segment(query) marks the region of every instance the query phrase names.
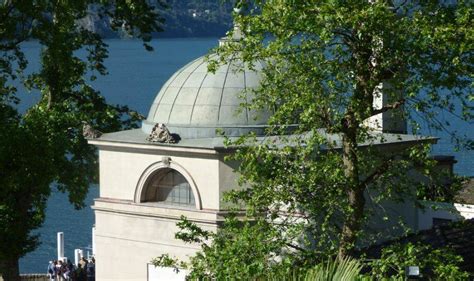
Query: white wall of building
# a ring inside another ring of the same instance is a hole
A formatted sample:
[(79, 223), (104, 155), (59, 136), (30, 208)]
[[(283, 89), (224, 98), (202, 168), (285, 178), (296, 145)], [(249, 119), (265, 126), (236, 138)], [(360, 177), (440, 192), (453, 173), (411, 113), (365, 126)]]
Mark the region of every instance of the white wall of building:
[(185, 270), (179, 269), (181, 270), (177, 271), (173, 268), (165, 267), (156, 267), (150, 264), (148, 266), (148, 280), (151, 281), (167, 280), (170, 281), (184, 281), (188, 272)]
[(162, 161), (163, 157), (169, 157), (173, 163), (179, 165), (191, 175), (197, 187), (198, 187), (203, 209), (219, 210), (219, 161), (216, 156), (210, 155), (202, 155), (199, 157), (193, 154), (171, 153), (164, 151), (159, 151), (152, 153), (110, 150), (101, 149), (99, 153), (100, 163), (100, 198), (111, 198), (123, 200), (134, 200), (136, 188), (141, 176), (148, 167), (153, 164)]
[[(213, 151), (196, 153), (185, 148), (180, 151), (168, 151), (164, 149), (145, 150), (132, 148), (123, 143), (123, 147), (114, 147), (100, 146), (99, 154), (100, 160), (100, 198), (96, 200), (94, 206), (96, 219), (95, 240), (96, 274), (98, 280), (157, 280), (172, 280), (158, 277), (167, 275), (168, 269), (150, 270), (149, 265), (152, 259), (162, 254), (170, 254), (180, 259), (185, 260), (199, 249), (197, 245), (185, 244), (173, 237), (178, 230), (176, 225), (182, 214), (207, 230), (216, 231), (219, 222), (223, 220), (221, 212), (225, 207), (222, 201), (225, 192), (237, 188), (238, 174), (234, 172), (239, 165), (235, 162), (224, 162), (224, 155)], [(474, 217), (474, 206), (455, 204), (447, 208), (434, 210), (428, 207), (423, 211), (417, 209), (412, 202), (398, 203), (386, 202), (379, 206), (373, 204), (373, 214), (368, 227), (385, 239), (402, 234), (403, 230), (395, 230), (397, 223), (387, 223), (385, 216), (390, 217), (390, 221), (401, 219), (414, 231), (430, 228), (434, 218), (458, 219)], [(177, 167), (191, 179), (199, 195), (200, 208), (193, 208), (165, 205), (158, 203), (140, 203), (137, 199), (137, 193), (149, 173), (159, 162), (164, 163), (163, 159), (168, 159), (173, 167)], [(368, 196), (368, 205), (372, 204)]]
[[(174, 237), (178, 229), (176, 225), (182, 215), (195, 222), (204, 229), (215, 231), (218, 223), (222, 218), (219, 213), (221, 206), (220, 202), (222, 194), (220, 187), (225, 187), (229, 190), (236, 187), (235, 181), (236, 175), (233, 171), (233, 167), (222, 162), (222, 156), (214, 153), (202, 154), (186, 153), (185, 149), (178, 151), (152, 150), (154, 151), (134, 150), (125, 146), (120, 148), (100, 147), (99, 153), (100, 165), (100, 198), (96, 199), (94, 206), (96, 220), (95, 239), (96, 275), (98, 280), (154, 280), (171, 280), (164, 270), (150, 270), (149, 265), (152, 259), (162, 254), (169, 254), (182, 260), (186, 260), (199, 249), (199, 245), (186, 244)], [(141, 203), (136, 200), (136, 194), (140, 187), (139, 182), (144, 182), (144, 176), (159, 162), (163, 162), (163, 157), (170, 159), (171, 165), (177, 167), (191, 178), (199, 194), (202, 209), (165, 205), (159, 202), (147, 203)]]
[(422, 203), (426, 207), (423, 209), (416, 209), (416, 212), (418, 224), (418, 230), (423, 230), (433, 228), (433, 219), (441, 219), (455, 221), (474, 218), (474, 205), (454, 203), (454, 204), (447, 203), (431, 202), (426, 201)]
[[(180, 219), (173, 214), (180, 211), (169, 212), (170, 216), (176, 219), (170, 219), (163, 216), (161, 212), (143, 211), (141, 215), (133, 210), (126, 212), (126, 204), (101, 202), (97, 202), (95, 207), (96, 223), (96, 270), (97, 280), (147, 280), (147, 264), (160, 255), (168, 253), (184, 261), (198, 249), (198, 245), (186, 244), (179, 240), (175, 239), (174, 235), (178, 230), (176, 224)], [(210, 223), (197, 223), (204, 229), (215, 231), (217, 225)], [(199, 214), (190, 217), (191, 220), (198, 220)]]

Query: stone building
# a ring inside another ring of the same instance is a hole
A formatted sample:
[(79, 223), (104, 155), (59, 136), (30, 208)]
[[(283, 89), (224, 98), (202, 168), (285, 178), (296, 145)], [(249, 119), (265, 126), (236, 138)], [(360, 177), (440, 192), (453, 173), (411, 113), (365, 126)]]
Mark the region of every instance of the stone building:
[[(175, 239), (176, 225), (182, 215), (207, 230), (216, 230), (226, 212), (222, 200), (223, 193), (237, 187), (235, 170), (237, 164), (224, 161), (224, 157), (229, 153), (223, 145), (223, 138), (215, 132), (217, 128), (228, 136), (238, 136), (252, 131), (258, 136), (263, 136), (270, 112), (262, 111), (256, 112), (241, 107), (242, 100), (241, 92), (258, 85), (260, 77), (259, 70), (264, 66), (257, 64), (253, 70), (236, 71), (239, 61), (220, 66), (214, 74), (207, 72), (207, 61), (202, 57), (191, 62), (176, 72), (162, 87), (152, 105), (147, 118), (139, 129), (109, 133), (88, 142), (98, 148), (100, 165), (100, 197), (96, 199), (93, 207), (95, 214), (95, 248), (97, 280), (152, 280), (156, 273), (149, 264), (152, 259), (164, 253), (169, 253), (181, 259), (193, 254), (198, 248)], [(384, 148), (389, 149), (402, 145), (409, 145), (421, 140), (415, 136), (385, 134)], [(165, 124), (177, 142), (151, 142), (147, 140), (156, 124)], [(375, 121), (379, 130), (401, 132), (406, 128), (404, 123), (394, 122), (388, 117), (382, 116)], [(410, 225), (417, 226), (417, 218), (412, 208), (398, 208)], [(434, 138), (424, 140), (434, 142)]]
[[(268, 112), (254, 112), (239, 107), (242, 102), (239, 96), (243, 90), (257, 86), (259, 79), (258, 69), (262, 66), (257, 65), (255, 70), (235, 71), (237, 63), (224, 65), (213, 74), (207, 72), (207, 61), (202, 57), (193, 61), (175, 73), (163, 86), (152, 105), (147, 119), (143, 121), (142, 128), (107, 134), (88, 141), (99, 148), (100, 174), (100, 197), (96, 199), (93, 207), (95, 214), (95, 248), (97, 280), (146, 280), (149, 273), (147, 265), (153, 258), (164, 253), (171, 253), (177, 257), (184, 258), (195, 251), (194, 247), (173, 239), (177, 230), (176, 223), (182, 214), (206, 229), (215, 230), (225, 212), (221, 200), (224, 192), (236, 187), (235, 164), (224, 162), (226, 152), (222, 137), (216, 134), (216, 129), (221, 129), (227, 136), (237, 136), (251, 131), (263, 135)], [(178, 135), (180, 140), (175, 143), (159, 143), (146, 141), (156, 123), (164, 123), (174, 136)]]

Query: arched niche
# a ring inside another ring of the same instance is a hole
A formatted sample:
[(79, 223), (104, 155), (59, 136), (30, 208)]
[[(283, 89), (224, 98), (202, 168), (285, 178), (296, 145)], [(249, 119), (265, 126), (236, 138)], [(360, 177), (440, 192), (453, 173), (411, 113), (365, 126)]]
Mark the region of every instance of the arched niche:
[(140, 177), (136, 188), (134, 200), (135, 203), (160, 202), (167, 205), (180, 207), (192, 206), (199, 210), (202, 209), (199, 192), (194, 181), (188, 172), (180, 165), (167, 158), (162, 161), (157, 162), (147, 167)]

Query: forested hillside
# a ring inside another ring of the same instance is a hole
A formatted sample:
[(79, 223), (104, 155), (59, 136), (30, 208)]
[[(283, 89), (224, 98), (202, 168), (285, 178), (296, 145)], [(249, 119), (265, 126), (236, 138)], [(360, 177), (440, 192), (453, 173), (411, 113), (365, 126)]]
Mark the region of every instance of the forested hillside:
[[(166, 0), (169, 6), (167, 10), (160, 12), (165, 18), (164, 32), (154, 34), (154, 37), (201, 37), (222, 36), (228, 31), (231, 26), (232, 20), (231, 15), (232, 5), (230, 1), (210, 0)], [(115, 32), (111, 30), (108, 18), (100, 18), (95, 7), (91, 7), (89, 15), (81, 20), (81, 25), (88, 29), (93, 30), (105, 37), (124, 37), (123, 33), (119, 31)]]
[(213, 0), (167, 0), (171, 7), (165, 14), (166, 21), (165, 26), (165, 31), (157, 36), (176, 37), (223, 36), (227, 30), (228, 31), (232, 22), (231, 15), (232, 6), (228, 3), (222, 3), (225, 1)]

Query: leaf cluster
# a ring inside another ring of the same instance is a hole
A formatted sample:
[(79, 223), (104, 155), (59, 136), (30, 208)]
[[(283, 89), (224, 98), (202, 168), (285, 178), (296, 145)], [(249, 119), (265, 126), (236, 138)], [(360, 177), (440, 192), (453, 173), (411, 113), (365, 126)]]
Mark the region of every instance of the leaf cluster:
[(20, 118), (14, 109), (5, 105), (0, 105), (0, 186), (0, 235), (2, 242), (0, 246), (0, 260), (6, 260), (9, 255), (20, 257), (32, 250), (39, 244), (39, 236), (35, 234), (31, 235), (30, 231), (39, 227), (44, 222), (46, 204), (50, 191), (50, 184), (53, 180), (56, 169), (47, 159), (54, 156), (54, 149), (49, 142), (46, 134), (37, 134), (34, 127), (20, 122)]
[(420, 277), (424, 280), (467, 280), (469, 276), (467, 272), (462, 271), (459, 267), (463, 260), (461, 256), (456, 255), (451, 249), (447, 248), (432, 249), (429, 245), (418, 243), (408, 243), (406, 244), (395, 244), (383, 249), (381, 258), (370, 262), (368, 264), (371, 269), (371, 276), (379, 280), (404, 280), (406, 267), (411, 266), (418, 266), (420, 269)]
[(236, 213), (226, 218), (222, 227), (217, 232), (205, 231), (200, 227), (184, 218), (178, 225), (180, 230), (175, 237), (189, 243), (198, 243), (202, 249), (187, 263), (181, 262), (166, 255), (156, 258), (151, 262), (156, 266), (169, 266), (192, 269), (188, 277), (193, 280), (213, 279), (217, 280), (226, 279), (230, 276), (243, 280), (247, 280), (264, 277), (271, 273), (288, 267), (288, 260), (278, 260), (284, 245), (278, 234), (265, 220), (248, 220), (244, 221), (237, 219)]
[[(443, 114), (467, 121), (472, 120), (472, 76), (473, 68), (472, 47), (474, 38), (471, 27), (473, 23), (473, 7), (471, 1), (458, 1), (452, 5), (429, 1), (282, 1), (239, 1), (250, 7), (248, 13), (235, 15), (235, 20), (244, 34), (242, 40), (220, 47), (218, 53), (228, 60), (239, 58), (251, 65), (256, 61), (262, 61), (266, 64), (261, 87), (250, 104), (255, 107), (268, 107), (276, 110), (270, 122), (277, 125), (299, 124), (302, 131), (318, 128), (325, 128), (331, 132), (342, 132), (345, 117), (350, 113), (361, 124), (368, 118), (382, 112), (395, 111), (389, 106), (381, 108), (374, 107), (374, 98), (381, 84), (387, 105), (403, 104), (393, 115), (411, 122), (412, 129), (418, 129), (418, 122), (438, 130), (446, 130), (449, 126), (449, 117), (443, 120)], [(462, 140), (462, 134), (455, 139)], [(359, 136), (364, 137), (364, 129)]]

